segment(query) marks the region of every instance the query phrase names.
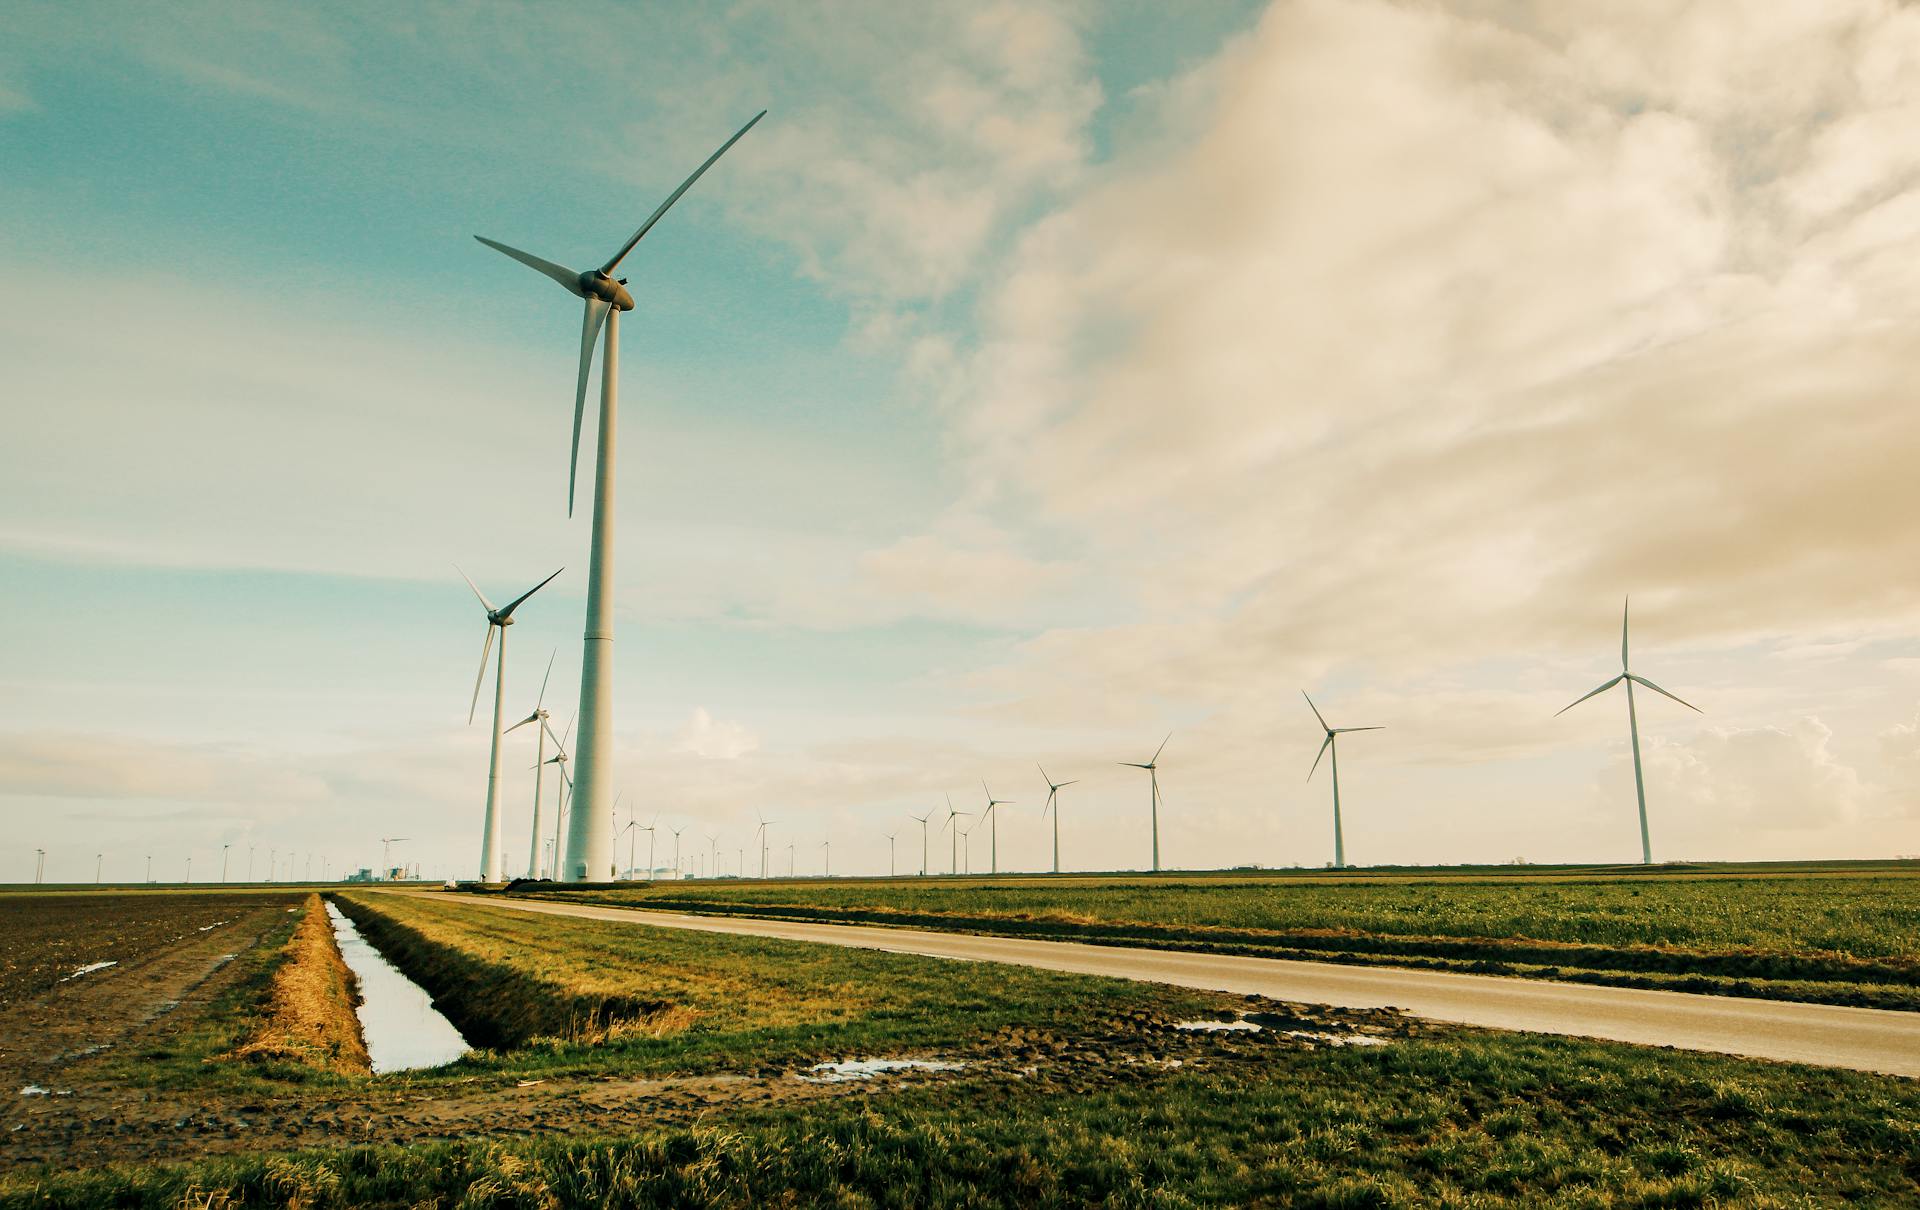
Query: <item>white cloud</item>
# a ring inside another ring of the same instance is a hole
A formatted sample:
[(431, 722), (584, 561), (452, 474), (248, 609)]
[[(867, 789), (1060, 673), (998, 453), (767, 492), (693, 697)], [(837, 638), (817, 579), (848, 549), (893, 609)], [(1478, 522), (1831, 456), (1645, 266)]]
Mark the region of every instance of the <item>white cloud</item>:
[(738, 760), (759, 748), (759, 740), (747, 727), (736, 721), (715, 719), (705, 707), (696, 707), (674, 739), (678, 750), (706, 759), (731, 761)]
[[(1817, 831), (1829, 825), (1851, 823), (1869, 806), (1873, 792), (1854, 768), (1838, 759), (1831, 747), (1833, 731), (1817, 717), (1804, 716), (1787, 725), (1740, 729), (1706, 728), (1686, 741), (1643, 740), (1650, 806), (1657, 800), (1673, 834), (1685, 838), (1711, 838), (1723, 845), (1727, 836), (1749, 831)], [(1631, 801), (1630, 759), (1623, 754), (1612, 765), (1605, 784), (1611, 801)]]

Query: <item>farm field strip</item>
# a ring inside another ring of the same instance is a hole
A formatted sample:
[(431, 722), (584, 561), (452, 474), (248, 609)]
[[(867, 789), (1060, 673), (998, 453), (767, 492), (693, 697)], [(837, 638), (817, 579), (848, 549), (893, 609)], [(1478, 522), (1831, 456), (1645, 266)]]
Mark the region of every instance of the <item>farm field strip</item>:
[(1265, 876), (1106, 877), (678, 883), (601, 885), (574, 890), (523, 884), (515, 895), (708, 914), (899, 926), (1384, 966), (1419, 967), (1725, 995), (1920, 1010), (1920, 877), (1901, 865), (1868, 871), (1798, 872), (1783, 878), (1736, 874), (1516, 875), (1369, 878), (1347, 883)]
[(1920, 1015), (1840, 1006), (1752, 1001), (1625, 988), (1609, 988), (1454, 973), (1346, 967), (1332, 964), (875, 927), (681, 915), (641, 909), (492, 898), (483, 902), (494, 908), (699, 932), (717, 932), (1145, 981), (1190, 988), (1349, 1008), (1395, 1008), (1429, 1020), (1841, 1067), (1893, 1075), (1920, 1077)]

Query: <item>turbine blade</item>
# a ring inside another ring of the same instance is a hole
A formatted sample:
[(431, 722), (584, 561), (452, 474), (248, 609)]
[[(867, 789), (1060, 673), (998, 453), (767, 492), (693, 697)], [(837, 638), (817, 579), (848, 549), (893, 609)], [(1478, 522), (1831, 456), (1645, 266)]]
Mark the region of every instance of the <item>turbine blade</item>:
[(494, 249), (547, 276), (573, 293), (579, 295), (578, 273), (565, 267), (496, 241), (476, 235), (475, 239), (482, 244)]
[(1131, 762), (1116, 762), (1124, 767), (1132, 767), (1144, 769), (1151, 769), (1150, 765)]
[(576, 394), (576, 406), (574, 414), (568, 497), (568, 516), (572, 516), (576, 490), (578, 456), (586, 390), (592, 364), (594, 348), (601, 328), (610, 309), (610, 304), (596, 297), (588, 297), (585, 303)]
[(1043, 766), (1036, 763), (1036, 767), (1042, 774), (1043, 778), (1050, 787), (1054, 784), (1046, 773)]
[(557, 746), (564, 750), (564, 745), (558, 736), (553, 733), (549, 725), (543, 720), (541, 726), (548, 738), (553, 740)]
[(1323, 717), (1312, 702), (1310, 696), (1303, 691), (1303, 698), (1306, 698), (1307, 703), (1324, 730), (1331, 731), (1331, 729), (1325, 722)]
[(1066, 782), (1059, 783), (1054, 787), (1055, 789), (1077, 784), (1077, 779)]
[(763, 109), (730, 138), (681, 184), (648, 218), (625, 244), (601, 269), (606, 273), (612, 273), (620, 262), (647, 233), (651, 228), (707, 170), (767, 113)]
[(1621, 682), (1626, 674), (1617, 676), (1564, 707), (1555, 716), (1562, 714), (1579, 704), (1610, 689)]
[(1622, 642), (1621, 649), (1623, 672), (1628, 668), (1628, 611), (1630, 607), (1630, 597), (1623, 599)]
[(456, 571), (461, 574), (489, 614), (494, 613), (494, 607), (474, 583), (458, 565), (454, 564)]
[(478, 693), (484, 680), (488, 659), (496, 627), (490, 619), (487, 628), (487, 632), (471, 704), (469, 721), (471, 725), (477, 710)]
[(504, 734), (509, 734), (523, 726), (537, 721), (539, 716), (537, 712), (505, 729)]
[(1703, 711), (1650, 681), (1636, 674), (1627, 673), (1627, 678), (1672, 700), (1697, 712), (1704, 713)]
[(1381, 729), (1385, 729), (1384, 726), (1367, 726), (1363, 727), (1354, 727), (1331, 729), (1332, 733), (1336, 734)]
[(544, 691), (547, 686), (554, 660), (557, 656), (557, 646), (550, 655), (549, 664), (544, 675), (539, 695), (536, 702), (536, 715), (544, 702)]
[(499, 612), (502, 619), (510, 618), (514, 610), (522, 603), (563, 572), (564, 568), (558, 569), (526, 592), (512, 601)]
[(1313, 765), (1310, 769), (1307, 781), (1310, 781), (1326, 751), (1333, 743), (1333, 733), (1329, 730)]
[(567, 727), (560, 742), (561, 746), (565, 747), (565, 737), (570, 737), (571, 729), (577, 719), (577, 709), (573, 716), (571, 716)]
[(1157, 764), (1158, 757), (1164, 749), (1172, 736), (1170, 731), (1149, 762), (1149, 766)]

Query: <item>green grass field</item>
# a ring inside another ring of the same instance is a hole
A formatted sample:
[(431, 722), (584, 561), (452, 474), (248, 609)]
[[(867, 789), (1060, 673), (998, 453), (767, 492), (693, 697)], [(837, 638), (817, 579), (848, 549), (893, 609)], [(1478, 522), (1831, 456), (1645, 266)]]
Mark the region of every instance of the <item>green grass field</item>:
[(1442, 967), (1627, 985), (1920, 1010), (1920, 864), (1908, 862), (1822, 866), (1422, 871), (1257, 873), (971, 878), (683, 882), (592, 887), (581, 891), (522, 886), (517, 893), (677, 910), (900, 925), (1349, 962)]
[[(1567, 1039), (1382, 1022), (1386, 1014), (1354, 1015), (1388, 1042), (1363, 1048), (1300, 1044), (1279, 1033), (1194, 1035), (1168, 1029), (1168, 1021), (1250, 1007), (1239, 998), (1016, 968), (501, 911), (469, 896), (353, 893), (342, 898), (366, 931), (469, 1026), (495, 1030), (498, 1046), (440, 1070), (369, 1081), (204, 1061), (235, 1037), (267, 967), (249, 972), (219, 1011), (237, 1018), (183, 1036), (178, 1051), (156, 1066), (164, 1084), (202, 1088), (207, 1102), (242, 1101), (247, 1116), (321, 1114), (361, 1096), (432, 1106), (477, 1096), (475, 1137), (129, 1164), (76, 1155), (74, 1164), (0, 1173), (0, 1207), (303, 1207), (1192, 1206), (1900, 1206), (1920, 1203), (1920, 1081)], [(744, 1093), (661, 1113), (642, 1105), (617, 1128), (592, 1105), (532, 1132), (494, 1114), (536, 1080), (569, 1107), (615, 1078), (705, 1078)], [(967, 1068), (922, 1082), (783, 1100), (810, 1062), (858, 1055), (959, 1058)], [(127, 1057), (112, 1062), (135, 1098), (142, 1081)]]

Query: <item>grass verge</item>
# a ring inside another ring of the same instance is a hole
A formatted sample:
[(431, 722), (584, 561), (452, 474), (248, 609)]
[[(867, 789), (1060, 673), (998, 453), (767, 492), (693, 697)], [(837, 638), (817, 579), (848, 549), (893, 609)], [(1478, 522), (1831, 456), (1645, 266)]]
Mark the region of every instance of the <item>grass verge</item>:
[(231, 1052), (232, 1058), (260, 1063), (292, 1063), (339, 1075), (369, 1075), (370, 1063), (355, 1012), (358, 996), (358, 983), (341, 956), (325, 904), (318, 894), (309, 894), (302, 906), (300, 920), (281, 952), (249, 1038)]
[(1258, 875), (743, 882), (627, 884), (570, 890), (523, 886), (518, 895), (707, 914), (883, 925), (1360, 964), (1420, 967), (1670, 990), (1920, 1011), (1920, 877), (1902, 864), (1873, 872), (1807, 871), (1787, 875), (1554, 871), (1551, 875), (1367, 876), (1346, 880)]

